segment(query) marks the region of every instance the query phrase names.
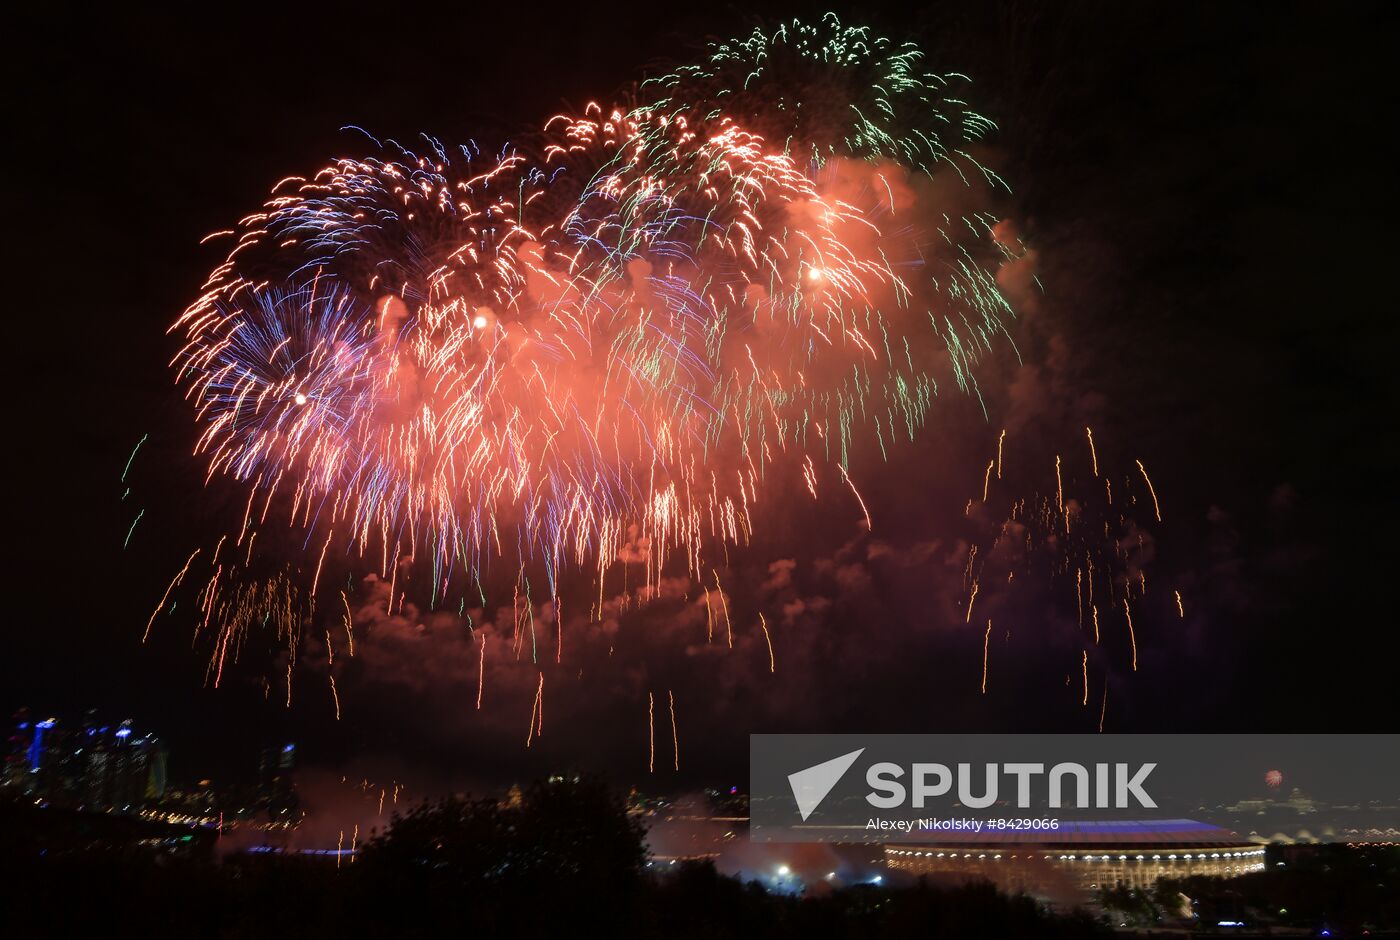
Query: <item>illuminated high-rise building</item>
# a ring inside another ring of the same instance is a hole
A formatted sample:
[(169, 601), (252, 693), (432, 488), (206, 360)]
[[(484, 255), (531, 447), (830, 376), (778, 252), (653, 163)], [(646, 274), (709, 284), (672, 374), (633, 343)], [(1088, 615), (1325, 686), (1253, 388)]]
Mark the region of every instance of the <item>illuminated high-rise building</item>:
[(26, 708), (17, 713), (4, 755), (5, 763), (0, 785), (51, 804), (92, 810), (132, 813), (140, 811), (148, 801), (162, 798), (166, 788), (167, 749), (154, 735), (137, 735), (130, 718), (116, 726), (102, 725), (95, 712), (89, 709), (80, 728), (64, 728), (56, 718), (33, 719)]
[(299, 810), (299, 799), (296, 792), (294, 775), (296, 759), (296, 746), (293, 742), (265, 748), (261, 756), (259, 771), (259, 803), (274, 820), (286, 821), (296, 816)]

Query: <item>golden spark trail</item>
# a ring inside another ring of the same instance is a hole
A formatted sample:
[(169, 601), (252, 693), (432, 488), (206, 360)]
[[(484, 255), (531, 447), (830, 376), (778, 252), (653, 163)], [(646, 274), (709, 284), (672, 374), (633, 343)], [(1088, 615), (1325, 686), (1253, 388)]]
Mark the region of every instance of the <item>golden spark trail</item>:
[(1082, 706), (1087, 706), (1088, 695), (1089, 693), (1088, 682), (1087, 659), (1087, 650), (1082, 650), (1082, 657), (1083, 691)]
[(984, 478), (984, 489), (982, 501), (985, 504), (988, 498), (990, 480), (994, 465), (994, 461), (989, 461)]
[(999, 481), (1002, 477), (1002, 457), (1004, 440), (1007, 432), (1003, 428), (998, 438), (996, 465), (996, 474)]
[(1174, 592), (1177, 607), (1180, 619), (1184, 619), (1184, 609), (1182, 596), (1180, 591), (1178, 590)]
[(1057, 509), (1062, 515), (1064, 511), (1063, 494), (1063, 488), (1061, 472), (1061, 459), (1059, 455), (1056, 455), (1055, 466), (1056, 471), (1057, 493)]
[(648, 712), (649, 746), (648, 773), (654, 773), (655, 757), (654, 722), (654, 698), (653, 693), (648, 692)]
[(984, 654), (981, 687), (981, 694), (985, 695), (987, 690), (989, 647), (990, 634), (992, 629), (992, 621), (990, 618), (987, 623), (987, 628), (984, 637)]
[(486, 635), (483, 630), (480, 634), (479, 676), (478, 694), (476, 700), (476, 709), (480, 711), (484, 689), (484, 667), (485, 659)]
[(1099, 474), (1096, 450), (1093, 437), (1092, 429), (1086, 426), (1086, 432), (1091, 455), (1093, 475), (1098, 478)]
[(1157, 496), (1151, 480), (1150, 479), (1141, 460), (1136, 460), (1136, 464), (1148, 486), (1154, 505), (1154, 513), (1157, 521), (1161, 523), (1162, 519)]
[(674, 698), (672, 690), (668, 690), (668, 702), (669, 706), (673, 744), (673, 769), (678, 772), (679, 764), (678, 733)]
[(537, 692), (538, 711), (536, 736), (542, 736), (543, 728), (543, 691), (544, 679), (543, 672), (541, 672), (539, 686)]
[(1137, 649), (1134, 626), (1128, 602), (1126, 598), (1122, 602), (1129, 630), (1132, 655), (1132, 667), (1133, 671), (1137, 671)]
[(712, 643), (713, 639), (714, 625), (714, 619), (713, 612), (710, 601), (708, 588), (701, 586), (704, 593), (707, 617), (707, 644)]
[(855, 496), (863, 512), (867, 528), (867, 531), (873, 531), (873, 526), (869, 512), (863, 499), (843, 466), (838, 463), (837, 466), (846, 482), (849, 487)]
[(340, 591), (345, 611), (344, 622), (347, 637), (349, 654), (353, 659), (354, 655), (354, 643), (352, 617), (347, 595), (344, 591)]
[(1077, 624), (1082, 631), (1084, 625), (1083, 616), (1083, 568), (1079, 566), (1076, 570), (1076, 590), (1077, 612)]
[(775, 662), (774, 651), (770, 635), (764, 615), (760, 612), (759, 615), (759, 620), (767, 646), (768, 653), (770, 661), (770, 673), (775, 673)]
[(530, 724), (526, 744), (527, 748), (531, 746), (532, 738), (542, 735), (542, 699), (544, 679), (543, 672), (539, 673), (539, 682), (530, 717)]
[(341, 718), (341, 708), (334, 676), (330, 674), (329, 679), (330, 689), (332, 693), (335, 709), (335, 717), (338, 722)]
[(193, 559), (200, 553), (200, 549), (196, 549), (187, 559), (184, 565), (169, 584), (161, 600), (155, 608), (149, 620), (142, 638), (142, 644), (146, 642), (154, 621), (166, 603), (172, 590), (181, 583), (186, 574)]
[(979, 582), (974, 580), (971, 587), (971, 591), (966, 612), (965, 623), (970, 624), (970, 620), (973, 607), (979, 588)]
[(720, 583), (717, 571), (712, 571), (717, 589), (719, 594), (724, 615), (728, 648), (733, 649), (733, 637), (732, 628), (726, 595)]
[(313, 579), (309, 596), (313, 604), (316, 596), (318, 583), (325, 557), (334, 533), (333, 529), (328, 532), (326, 540), (323, 546)]

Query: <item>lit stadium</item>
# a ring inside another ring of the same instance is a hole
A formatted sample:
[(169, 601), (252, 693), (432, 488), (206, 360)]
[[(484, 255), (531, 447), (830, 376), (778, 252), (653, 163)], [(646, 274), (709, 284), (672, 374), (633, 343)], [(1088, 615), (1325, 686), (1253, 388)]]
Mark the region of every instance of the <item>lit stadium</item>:
[(1061, 896), (1068, 888), (1085, 895), (1110, 887), (1151, 888), (1160, 878), (1199, 875), (1230, 877), (1264, 869), (1264, 848), (1229, 830), (1188, 819), (1066, 822), (1057, 842), (1010, 842), (990, 836), (954, 833), (934, 844), (888, 844), (883, 851), (888, 868), (916, 875), (937, 875), (990, 880), (1002, 889), (1043, 896)]

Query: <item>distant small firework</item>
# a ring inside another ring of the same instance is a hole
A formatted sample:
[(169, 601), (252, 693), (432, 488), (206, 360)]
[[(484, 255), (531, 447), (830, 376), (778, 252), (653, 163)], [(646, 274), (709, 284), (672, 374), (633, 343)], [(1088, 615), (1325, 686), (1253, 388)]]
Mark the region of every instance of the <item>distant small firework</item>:
[(1280, 788), (1284, 780), (1284, 776), (1282, 772), (1276, 769), (1268, 771), (1265, 775), (1265, 783), (1271, 789), (1276, 789)]
[[(1159, 520), (1156, 496), (1141, 473), (1109, 471), (1101, 460), (1093, 431), (1086, 427), (1084, 441), (1044, 464), (1039, 474), (1015, 457), (1016, 441), (1001, 430), (986, 467), (977, 466), (978, 493), (965, 504), (964, 514), (986, 534), (969, 542), (963, 574), (963, 593), (958, 608), (964, 623), (972, 623), (973, 606), (988, 607), (1018, 592), (1026, 592), (1073, 624), (1077, 635), (1066, 664), (1066, 685), (1082, 708), (1088, 708), (1091, 669), (1106, 675), (1117, 667), (1135, 673), (1140, 667), (1140, 648), (1148, 639), (1139, 636), (1134, 614), (1148, 603), (1181, 616), (1180, 591), (1149, 592), (1147, 569), (1155, 554), (1155, 538), (1141, 519)], [(1024, 479), (1042, 479), (1044, 489), (1027, 495), (1008, 482), (1013, 476)], [(987, 693), (986, 678), (991, 622), (981, 639), (982, 693)]]

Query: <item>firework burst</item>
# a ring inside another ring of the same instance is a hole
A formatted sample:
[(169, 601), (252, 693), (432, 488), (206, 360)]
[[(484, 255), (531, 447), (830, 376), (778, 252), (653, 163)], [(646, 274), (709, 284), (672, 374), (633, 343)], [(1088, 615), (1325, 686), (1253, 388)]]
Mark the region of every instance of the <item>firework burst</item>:
[[(313, 174), (280, 181), (263, 207), (220, 235), (233, 245), (174, 327), (185, 339), (172, 364), (202, 426), (198, 447), (210, 476), (226, 475), (248, 489), (246, 509), (220, 549), (243, 560), (237, 569), (211, 568), (202, 606), (224, 649), (246, 632), (259, 597), (275, 595), (290, 638), (313, 613), (327, 563), (358, 565), (388, 581), (388, 610), (403, 603), (398, 574), (412, 561), (437, 604), (457, 576), (480, 590), (488, 568), (502, 566), (530, 606), (530, 573), (538, 566), (557, 609), (560, 572), (573, 566), (601, 581), (617, 562), (644, 562), (649, 584), (669, 565), (705, 580), (709, 547), (747, 542), (766, 481), (791, 470), (812, 493), (848, 500), (872, 524), (849, 467), (853, 450), (877, 446), (887, 459), (926, 424), (942, 380), (977, 394), (976, 366), (1006, 334), (1012, 311), (995, 275), (1021, 248), (996, 238), (992, 213), (954, 210), (944, 197), (944, 177), (969, 194), (958, 206), (983, 201), (1000, 182), (970, 149), (991, 127), (956, 96), (965, 79), (922, 71), (921, 53), (827, 18), (716, 46), (707, 60), (644, 84), (630, 104), (556, 116), (492, 155), (471, 144), (451, 149), (429, 137), (415, 150), (366, 136), (365, 156), (337, 159)], [(273, 513), (301, 531), (298, 578), (238, 586), (232, 571), (248, 572), (257, 536)]]
[[(792, 63), (817, 65), (811, 80), (838, 75), (855, 114), (868, 94), (889, 120), (880, 135), (814, 136), (808, 155), (906, 158), (926, 172), (953, 153), (922, 129), (889, 130), (908, 110), (953, 121), (927, 92), (934, 77), (913, 71), (918, 54), (828, 21), (750, 40), (661, 82), (670, 97), (651, 106), (552, 119), (539, 137), (540, 162), (508, 149), (494, 158), (430, 141), (426, 155), (384, 144), (388, 156), (339, 160), (309, 178), (284, 180), (261, 211), (242, 220), (233, 250), (177, 324), (188, 338), (175, 363), (206, 427), (199, 443), (211, 467), (269, 494), (287, 492), (304, 527), (339, 528), (359, 550), (395, 557), (428, 546), (437, 570), (481, 570), (493, 554), (544, 561), (553, 576), (565, 559), (606, 569), (630, 537), (661, 551), (682, 546), (697, 573), (703, 538), (744, 539), (763, 465), (790, 448), (814, 450), (845, 468), (857, 425), (872, 426), (882, 446), (922, 426), (937, 386), (930, 337), (948, 353), (960, 384), (1009, 311), (992, 274), (964, 248), (945, 272), (895, 269), (922, 260), (905, 227), (880, 225), (898, 210), (889, 177), (854, 201), (824, 195), (824, 175), (798, 163), (788, 134), (780, 151), (721, 111), (733, 105), (742, 118), (792, 110), (788, 99), (767, 100)], [(699, 80), (722, 86), (746, 55), (778, 74), (684, 107), (676, 96)], [(984, 126), (958, 113), (963, 136)]]

